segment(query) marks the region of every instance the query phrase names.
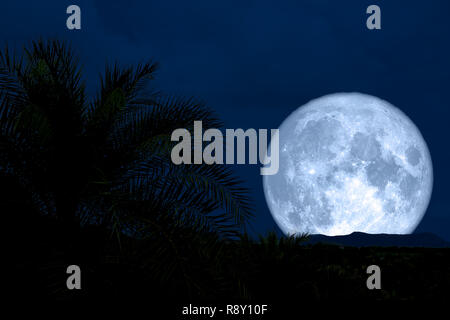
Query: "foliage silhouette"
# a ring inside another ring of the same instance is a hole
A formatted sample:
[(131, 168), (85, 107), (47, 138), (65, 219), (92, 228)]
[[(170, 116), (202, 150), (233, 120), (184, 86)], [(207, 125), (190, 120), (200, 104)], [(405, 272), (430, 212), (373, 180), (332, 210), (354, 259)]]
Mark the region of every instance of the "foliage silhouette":
[[(222, 123), (204, 104), (193, 99), (168, 96), (153, 89), (152, 84), (158, 65), (152, 61), (134, 67), (106, 66), (97, 95), (90, 101), (86, 95), (79, 63), (70, 47), (61, 41), (35, 41), (20, 54), (5, 48), (0, 54), (0, 171), (2, 175), (2, 190), (14, 183), (14, 195), (8, 195), (9, 204), (2, 207), (14, 215), (16, 225), (29, 224), (31, 213), (48, 218), (54, 218), (60, 230), (58, 239), (68, 246), (66, 260), (75, 255), (85, 255), (77, 242), (87, 229), (96, 228), (96, 242), (102, 249), (129, 256), (131, 252), (122, 252), (124, 240), (139, 239), (147, 245), (140, 255), (147, 252), (159, 279), (167, 279), (176, 274), (184, 276), (184, 281), (189, 281), (185, 261), (180, 258), (181, 244), (203, 242), (199, 248), (215, 247), (217, 240), (236, 237), (245, 227), (252, 215), (248, 192), (228, 167), (217, 165), (174, 165), (170, 160), (172, 130), (179, 128), (192, 129), (194, 120), (202, 120), (204, 129), (221, 127)], [(118, 242), (111, 246), (109, 234)]]

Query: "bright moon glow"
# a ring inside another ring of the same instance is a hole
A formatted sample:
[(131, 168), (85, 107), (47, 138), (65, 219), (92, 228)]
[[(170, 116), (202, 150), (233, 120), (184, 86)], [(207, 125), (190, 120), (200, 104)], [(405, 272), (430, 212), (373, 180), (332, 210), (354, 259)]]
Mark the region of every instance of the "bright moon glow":
[(263, 176), (263, 183), (267, 203), (276, 222), (285, 234), (302, 233), (333, 235), (342, 235), (354, 232), (404, 234), (413, 232), (426, 211), (432, 191), (433, 177), (431, 158), (426, 144), (418, 129), (406, 115), (387, 102), (372, 96), (356, 93), (338, 93), (316, 99), (297, 109), (280, 125), (280, 167), (277, 174)]

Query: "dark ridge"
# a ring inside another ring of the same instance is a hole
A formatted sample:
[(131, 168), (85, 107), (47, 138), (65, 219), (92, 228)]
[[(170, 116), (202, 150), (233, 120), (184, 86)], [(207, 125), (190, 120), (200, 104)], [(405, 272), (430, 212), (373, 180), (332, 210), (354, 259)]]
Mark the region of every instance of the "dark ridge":
[(307, 244), (316, 244), (320, 243), (325, 244), (330, 244), (342, 246), (363, 247), (418, 247), (441, 248), (450, 247), (450, 243), (431, 233), (422, 233), (402, 235), (398, 234), (369, 234), (361, 232), (354, 232), (348, 235), (334, 236), (329, 236), (318, 234), (311, 235), (306, 243)]

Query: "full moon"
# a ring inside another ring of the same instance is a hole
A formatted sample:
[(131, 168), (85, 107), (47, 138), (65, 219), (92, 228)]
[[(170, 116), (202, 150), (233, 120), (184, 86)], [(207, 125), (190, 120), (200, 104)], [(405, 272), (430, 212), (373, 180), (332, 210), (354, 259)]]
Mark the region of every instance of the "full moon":
[(413, 232), (424, 215), (431, 197), (433, 178), (432, 162), (427, 146), (419, 130), (404, 113), (389, 103), (373, 96), (357, 93), (339, 93), (325, 96), (311, 101), (293, 112), (279, 127), (279, 170), (277, 174), (263, 176), (263, 183), (266, 200), (275, 221), (285, 234), (303, 233), (333, 235), (344, 235), (354, 232), (404, 234)]

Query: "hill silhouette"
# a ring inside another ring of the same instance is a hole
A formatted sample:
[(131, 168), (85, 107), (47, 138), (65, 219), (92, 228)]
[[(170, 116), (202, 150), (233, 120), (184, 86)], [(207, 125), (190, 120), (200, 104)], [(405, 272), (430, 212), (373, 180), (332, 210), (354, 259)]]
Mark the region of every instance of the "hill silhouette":
[(450, 247), (450, 243), (431, 233), (427, 233), (407, 234), (403, 235), (399, 234), (371, 234), (360, 232), (354, 232), (348, 235), (329, 236), (318, 234), (311, 235), (306, 243), (307, 244), (316, 244), (320, 243), (327, 244), (333, 244), (342, 246), (363, 247), (415, 247), (438, 248), (445, 248)]

